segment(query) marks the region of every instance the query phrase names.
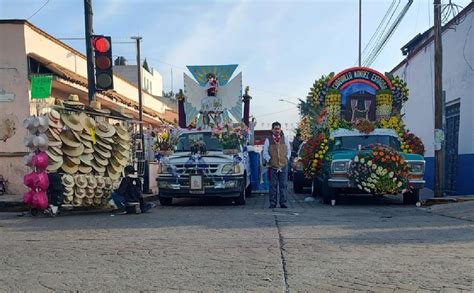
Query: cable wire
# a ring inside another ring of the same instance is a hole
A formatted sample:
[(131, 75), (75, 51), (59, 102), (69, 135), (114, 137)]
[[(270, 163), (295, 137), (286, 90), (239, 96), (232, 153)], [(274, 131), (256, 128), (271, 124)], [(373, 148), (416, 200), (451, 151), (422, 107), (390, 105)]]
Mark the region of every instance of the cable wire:
[(47, 0), (41, 7), (34, 12), (31, 16), (26, 19), (29, 20), (42, 10), (42, 8), (43, 8), (48, 4), (50, 0)]

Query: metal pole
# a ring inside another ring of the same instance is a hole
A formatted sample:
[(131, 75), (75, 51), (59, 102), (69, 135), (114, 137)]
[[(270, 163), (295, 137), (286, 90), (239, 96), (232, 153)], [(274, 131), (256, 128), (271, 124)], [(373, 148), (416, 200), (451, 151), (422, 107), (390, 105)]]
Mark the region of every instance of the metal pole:
[(95, 98), (95, 87), (94, 64), (94, 58), (91, 37), (93, 33), (93, 19), (92, 4), (92, 0), (84, 0), (85, 22), (85, 39), (86, 45), (87, 67), (88, 89), (88, 97), (89, 105)]
[(362, 17), (362, 0), (359, 0), (359, 47), (358, 62), (359, 68), (361, 65), (361, 39), (362, 23), (361, 19)]
[(139, 36), (131, 38), (136, 40), (136, 44), (137, 64), (137, 79), (138, 77), (137, 83), (138, 89), (139, 111), (139, 119), (140, 123), (139, 128), (139, 135), (141, 139), (143, 155), (145, 151), (144, 137), (143, 132), (143, 115), (142, 94), (142, 85), (141, 70), (142, 68), (140, 58), (140, 42), (143, 38)]
[[(435, 77), (434, 84), (435, 114), (434, 125), (435, 123), (435, 130), (442, 131), (442, 98), (443, 93), (442, 86), (442, 48), (441, 15), (441, 5), (440, 0), (434, 0), (434, 76)], [(442, 144), (435, 148), (435, 170), (434, 193), (435, 197), (443, 197), (441, 186), (441, 182), (443, 173), (442, 166)]]

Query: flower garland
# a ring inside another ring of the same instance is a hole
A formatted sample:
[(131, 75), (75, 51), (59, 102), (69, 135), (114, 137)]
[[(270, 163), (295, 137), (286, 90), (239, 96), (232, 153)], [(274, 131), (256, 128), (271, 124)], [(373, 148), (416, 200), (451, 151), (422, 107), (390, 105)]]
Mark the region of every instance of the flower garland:
[(306, 142), (302, 149), (301, 155), (302, 157), (302, 162), (304, 166), (304, 170), (306, 177), (310, 178), (317, 174), (321, 171), (324, 161), (327, 152), (329, 148), (327, 135), (323, 132), (319, 132), (316, 136)]
[(394, 76), (390, 74), (386, 76), (390, 79), (393, 87), (392, 91), (393, 93), (393, 108), (397, 110), (398, 114), (400, 112), (403, 105), (408, 99), (409, 94), (409, 90), (406, 82), (403, 80), (398, 76), (394, 77)]
[(402, 143), (401, 148), (404, 153), (408, 153), (424, 155), (425, 151), (425, 148), (423, 143), (419, 137), (408, 131), (404, 131), (402, 138)]
[(329, 89), (328, 84), (329, 80), (334, 76), (334, 73), (330, 73), (330, 74), (326, 76), (324, 75), (313, 83), (313, 87), (311, 88), (309, 94), (308, 92), (307, 101), (311, 107), (315, 107), (320, 106), (325, 104), (325, 101), (326, 95)]
[(405, 126), (403, 120), (397, 116), (393, 116), (388, 119), (383, 118), (379, 120), (376, 124), (377, 129), (378, 128), (384, 128), (391, 129), (395, 130), (398, 134), (400, 138), (402, 137), (404, 132), (405, 132)]
[(368, 193), (377, 194), (394, 194), (408, 188), (408, 180), (407, 180), (409, 168), (407, 164), (397, 151), (389, 147), (377, 145), (375, 147), (364, 149), (358, 152), (350, 166), (349, 172), (349, 176), (355, 183), (358, 188)]
[(377, 119), (386, 118), (390, 117), (392, 111), (392, 107), (393, 101), (392, 92), (388, 90), (383, 90), (376, 93), (376, 115)]
[(299, 127), (302, 140), (305, 141), (309, 140), (312, 136), (311, 125), (311, 117), (307, 116), (304, 116), (301, 120), (299, 124)]
[(333, 120), (340, 119), (341, 115), (341, 94), (338, 90), (332, 89), (330, 89), (326, 97), (325, 106), (326, 107), (327, 111), (328, 118)]
[(212, 135), (217, 138), (224, 149), (238, 149), (240, 145), (245, 145), (249, 137), (249, 130), (247, 126), (242, 123), (235, 126), (230, 123), (223, 125), (219, 124), (212, 129)]

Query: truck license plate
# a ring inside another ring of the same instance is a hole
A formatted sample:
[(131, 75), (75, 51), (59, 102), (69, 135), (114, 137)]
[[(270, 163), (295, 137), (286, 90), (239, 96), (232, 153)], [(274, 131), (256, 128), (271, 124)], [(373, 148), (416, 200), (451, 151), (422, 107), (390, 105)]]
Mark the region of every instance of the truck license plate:
[(203, 179), (202, 175), (191, 175), (190, 178), (190, 193), (201, 194), (205, 193), (204, 192), (203, 185)]

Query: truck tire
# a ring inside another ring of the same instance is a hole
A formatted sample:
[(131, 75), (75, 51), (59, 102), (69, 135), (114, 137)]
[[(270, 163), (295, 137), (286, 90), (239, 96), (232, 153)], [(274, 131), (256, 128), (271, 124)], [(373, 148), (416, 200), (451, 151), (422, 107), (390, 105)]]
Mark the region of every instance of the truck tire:
[(246, 198), (247, 198), (251, 197), (252, 193), (252, 187), (250, 183), (246, 188), (245, 193), (246, 191)]
[(234, 201), (236, 205), (245, 205), (246, 203), (246, 186), (245, 181), (241, 189), (240, 195), (237, 197), (236, 197)]
[(172, 204), (173, 198), (169, 197), (159, 197), (160, 205), (165, 206), (171, 206)]
[(294, 193), (303, 193), (303, 190), (302, 183), (299, 176), (295, 176), (293, 179), (293, 189)]
[(331, 200), (336, 199), (336, 194), (334, 188), (331, 188), (328, 183), (328, 179), (326, 177), (323, 181), (322, 186), (322, 200), (324, 204), (331, 204)]
[(403, 204), (410, 205), (412, 204), (416, 204), (419, 200), (419, 189), (416, 189), (411, 191), (403, 193)]

